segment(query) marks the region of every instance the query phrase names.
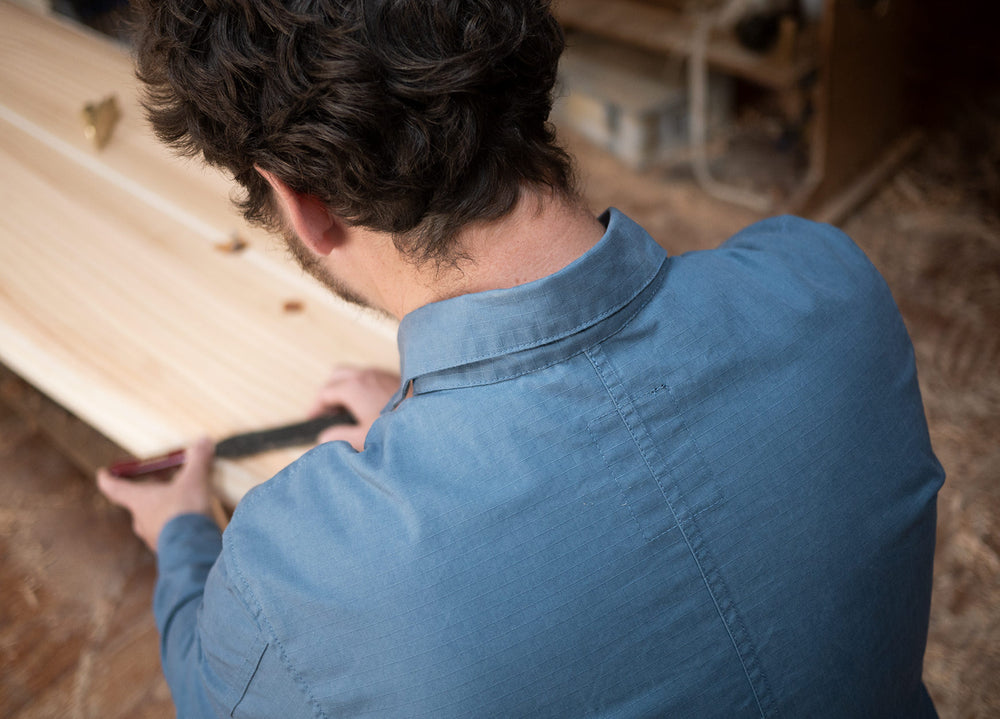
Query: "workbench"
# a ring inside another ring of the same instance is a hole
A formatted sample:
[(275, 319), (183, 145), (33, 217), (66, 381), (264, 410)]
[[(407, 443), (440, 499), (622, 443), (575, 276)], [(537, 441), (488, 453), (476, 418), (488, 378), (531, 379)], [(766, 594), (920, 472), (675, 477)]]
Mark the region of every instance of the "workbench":
[[(178, 159), (157, 142), (144, 120), (129, 54), (113, 42), (67, 22), (0, 1), (0, 316), (0, 363), (23, 382), (126, 452), (142, 458), (174, 449), (203, 434), (217, 437), (303, 419), (323, 381), (337, 363), (398, 369), (394, 323), (341, 302), (295, 266), (277, 240), (247, 226), (231, 204), (232, 182), (196, 161)], [(215, 480), (221, 498), (231, 507), (251, 488), (294, 460), (307, 448), (274, 451), (238, 461), (218, 461)], [(84, 135), (83, 105), (115, 94), (122, 116), (106, 145), (100, 150)], [(247, 245), (234, 251), (233, 237)]]

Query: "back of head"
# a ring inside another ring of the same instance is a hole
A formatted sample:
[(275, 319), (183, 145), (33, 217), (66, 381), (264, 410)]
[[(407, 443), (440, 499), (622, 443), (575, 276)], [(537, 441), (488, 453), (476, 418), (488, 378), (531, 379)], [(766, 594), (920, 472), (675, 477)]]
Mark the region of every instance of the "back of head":
[(270, 171), (296, 191), (314, 195), (346, 222), (393, 234), (398, 249), (416, 262), (455, 260), (454, 238), (459, 230), (473, 222), (498, 219), (512, 209), (523, 185), (571, 194), (572, 176), (570, 158), (557, 145), (548, 118), (563, 35), (543, 0), (142, 0), (137, 41), (138, 76), (146, 85), (145, 105), (157, 136), (174, 147), (228, 171), (246, 189), (240, 205), (249, 220), (271, 227), (278, 227), (269, 187), (253, 166)]

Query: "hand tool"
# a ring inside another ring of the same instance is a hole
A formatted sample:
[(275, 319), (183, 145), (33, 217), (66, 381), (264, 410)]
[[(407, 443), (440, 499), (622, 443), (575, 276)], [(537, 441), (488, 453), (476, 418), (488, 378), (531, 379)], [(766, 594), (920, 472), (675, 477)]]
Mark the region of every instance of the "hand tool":
[[(357, 424), (356, 420), (351, 413), (345, 410), (339, 410), (309, 420), (268, 429), (237, 434), (219, 441), (215, 447), (215, 457), (229, 459), (247, 456), (270, 450), (307, 444), (315, 441), (320, 432), (331, 426), (342, 424)], [(112, 475), (122, 478), (132, 478), (180, 466), (185, 462), (186, 450), (180, 449), (160, 456), (144, 459), (125, 459), (110, 465), (109, 470)]]

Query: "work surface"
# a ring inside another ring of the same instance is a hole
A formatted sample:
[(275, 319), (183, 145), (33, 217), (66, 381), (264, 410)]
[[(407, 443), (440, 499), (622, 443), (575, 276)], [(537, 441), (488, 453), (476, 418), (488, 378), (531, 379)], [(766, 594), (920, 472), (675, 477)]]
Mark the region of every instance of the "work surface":
[[(230, 181), (195, 162), (175, 158), (155, 140), (138, 105), (131, 61), (124, 49), (75, 27), (0, 1), (0, 280), (0, 361), (128, 451), (141, 457), (161, 453), (206, 433), (214, 437), (301, 419), (332, 367), (342, 363), (396, 368), (395, 325), (343, 304), (292, 265), (277, 241), (247, 227), (229, 202)], [(284, 450), (233, 462), (218, 462), (217, 485), (224, 499), (232, 505), (251, 487), (292, 461), (302, 451)], [(107, 145), (100, 151), (84, 136), (83, 105), (115, 93), (123, 115)], [(248, 243), (241, 252), (223, 250), (235, 232)]]

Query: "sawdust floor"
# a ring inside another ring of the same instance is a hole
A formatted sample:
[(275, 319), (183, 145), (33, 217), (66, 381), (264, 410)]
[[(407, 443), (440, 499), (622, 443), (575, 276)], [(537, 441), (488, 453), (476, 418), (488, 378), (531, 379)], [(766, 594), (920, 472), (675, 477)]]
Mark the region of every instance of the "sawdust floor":
[[(988, 111), (965, 112), (963, 121), (931, 135), (928, 145), (847, 222), (846, 228), (868, 252), (891, 284), (914, 339), (925, 401), (935, 447), (949, 474), (939, 502), (940, 524), (935, 587), (925, 677), (943, 718), (1000, 717), (1000, 531), (1000, 286), (1000, 114), (996, 102)], [(149, 608), (155, 572), (153, 559), (131, 535), (127, 516), (106, 504), (95, 492), (90, 477), (81, 474), (33, 427), (0, 405), (0, 716), (15, 719), (46, 717), (172, 717), (170, 696), (159, 673), (156, 635)], [(614, 204), (640, 221), (674, 253), (712, 246), (756, 218), (754, 214), (708, 199), (677, 171), (627, 172), (616, 160), (571, 138), (571, 148), (579, 155), (587, 193), (595, 210)]]
[(158, 640), (150, 609), (155, 567), (152, 555), (131, 535), (129, 519), (98, 496), (92, 482), (57, 451), (41, 432), (0, 403), (0, 657), (0, 715), (9, 719), (50, 718), (157, 719), (174, 715), (169, 693), (159, 671)]

